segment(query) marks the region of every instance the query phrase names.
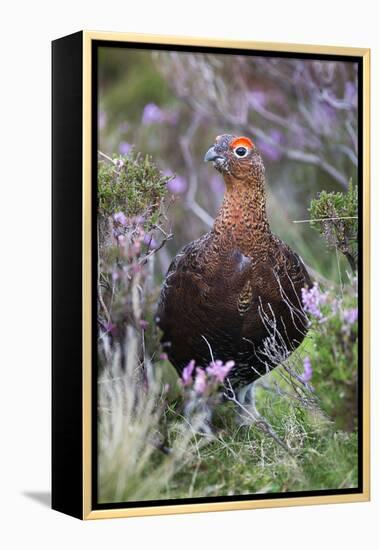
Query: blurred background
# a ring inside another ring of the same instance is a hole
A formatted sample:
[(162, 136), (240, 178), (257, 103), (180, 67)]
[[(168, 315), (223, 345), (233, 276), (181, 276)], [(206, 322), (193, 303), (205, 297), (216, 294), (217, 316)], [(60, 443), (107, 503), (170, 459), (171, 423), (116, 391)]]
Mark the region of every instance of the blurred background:
[(209, 230), (222, 200), (224, 188), (222, 179), (212, 166), (203, 162), (204, 154), (219, 133), (229, 133), (251, 137), (261, 152), (266, 168), (268, 207), (272, 230), (301, 254), (305, 262), (325, 278), (336, 282), (346, 271), (346, 261), (341, 255), (337, 262), (335, 250), (327, 248), (323, 239), (307, 222), (293, 223), (309, 219), (309, 203), (321, 191), (346, 191), (349, 183), (357, 181), (357, 64), (350, 62), (194, 53), (185, 53), (104, 47), (99, 49), (99, 149), (108, 156), (125, 155), (131, 150), (151, 155), (164, 174), (175, 176), (168, 184), (168, 190), (175, 200), (169, 212), (174, 237), (158, 254), (158, 264), (163, 274), (179, 248)]

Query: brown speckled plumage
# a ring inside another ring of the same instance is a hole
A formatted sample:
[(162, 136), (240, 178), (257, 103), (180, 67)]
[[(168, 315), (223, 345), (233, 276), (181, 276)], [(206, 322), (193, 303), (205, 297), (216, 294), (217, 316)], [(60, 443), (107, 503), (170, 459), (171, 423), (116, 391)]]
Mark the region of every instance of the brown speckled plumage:
[(162, 342), (170, 360), (180, 374), (190, 360), (194, 359), (197, 365), (205, 366), (211, 361), (210, 346), (215, 359), (236, 361), (229, 378), (234, 388), (238, 389), (252, 382), (276, 366), (300, 344), (306, 332), (306, 319), (301, 307), (301, 288), (312, 285), (309, 276), (299, 256), (271, 232), (266, 213), (264, 166), (256, 147), (246, 138), (224, 135), (218, 137), (214, 146), (208, 152), (204, 160), (210, 160), (223, 175), (226, 186), (224, 201), (211, 229), (207, 234), (185, 246), (174, 259), (167, 273), (162, 289), (157, 312), (157, 322), (163, 332)]

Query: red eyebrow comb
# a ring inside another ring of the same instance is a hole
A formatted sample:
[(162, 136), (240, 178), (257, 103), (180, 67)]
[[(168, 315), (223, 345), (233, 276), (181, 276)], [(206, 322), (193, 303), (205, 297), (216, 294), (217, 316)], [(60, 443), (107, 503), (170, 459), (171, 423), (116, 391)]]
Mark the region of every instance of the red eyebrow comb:
[(246, 137), (238, 137), (233, 140), (230, 145), (234, 149), (240, 146), (244, 146), (248, 148), (253, 148), (254, 146), (253, 141)]

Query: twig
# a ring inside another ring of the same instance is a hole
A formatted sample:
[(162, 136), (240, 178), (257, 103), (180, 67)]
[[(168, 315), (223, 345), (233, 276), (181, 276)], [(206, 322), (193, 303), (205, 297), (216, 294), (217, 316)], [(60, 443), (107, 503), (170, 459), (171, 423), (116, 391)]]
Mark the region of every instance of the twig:
[(205, 336), (203, 335), (200, 336), (205, 340), (205, 341), (209, 349), (210, 354), (212, 362), (214, 363), (214, 358), (212, 348), (209, 342)]
[(113, 164), (115, 164), (113, 159), (99, 150), (98, 151), (98, 155), (102, 157), (107, 160)]
[(297, 220), (293, 220), (293, 223), (308, 223), (315, 222), (330, 221), (334, 220), (353, 219), (358, 219), (358, 216), (347, 216), (343, 217), (333, 217), (325, 218), (311, 219)]
[(139, 264), (143, 265), (147, 263), (150, 257), (151, 257), (155, 254), (165, 245), (168, 240), (172, 239), (173, 235), (174, 234), (168, 234), (161, 242), (157, 247), (152, 250), (146, 255), (139, 260)]
[(229, 387), (228, 389), (230, 393), (224, 392), (224, 396), (229, 400), (235, 403), (239, 407), (240, 407), (245, 414), (252, 419), (255, 424), (265, 433), (266, 433), (291, 456), (293, 456), (292, 450), (287, 446), (285, 442), (280, 439), (273, 430), (269, 424), (260, 414), (256, 408), (255, 402), (252, 403), (252, 407), (254, 414), (247, 408), (239, 402), (237, 398), (229, 380), (227, 382)]

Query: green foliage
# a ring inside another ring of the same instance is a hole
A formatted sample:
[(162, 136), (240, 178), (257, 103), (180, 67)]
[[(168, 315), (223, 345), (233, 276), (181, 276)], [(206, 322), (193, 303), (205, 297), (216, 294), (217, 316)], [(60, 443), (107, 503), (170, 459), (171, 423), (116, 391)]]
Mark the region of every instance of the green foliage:
[[(169, 177), (163, 175), (150, 157), (131, 152), (125, 156), (110, 158), (101, 153), (101, 158), (98, 165), (98, 234), (99, 240), (98, 319), (99, 325), (104, 332), (100, 342), (104, 344), (107, 338), (111, 339), (113, 347), (117, 344), (124, 346), (126, 337), (129, 345), (132, 340), (137, 347), (142, 345), (143, 338), (142, 331), (148, 331), (148, 340), (144, 348), (147, 353), (152, 346), (155, 353), (159, 348), (154, 320), (154, 310), (157, 298), (157, 293), (152, 275), (153, 257), (157, 249), (161, 248), (170, 237), (166, 231), (165, 198)], [(102, 366), (109, 364), (108, 347), (99, 344), (98, 364)]]
[(104, 219), (120, 211), (128, 217), (140, 215), (147, 215), (153, 218), (160, 208), (161, 202), (166, 193), (166, 187), (170, 177), (163, 175), (148, 154), (144, 157), (139, 154), (131, 153), (125, 156), (114, 157), (113, 162), (109, 160), (100, 160), (98, 170), (98, 211), (100, 218)]
[(357, 426), (357, 394), (358, 336), (357, 297), (356, 280), (353, 280), (351, 285), (344, 287), (342, 296), (337, 297), (331, 288), (325, 295), (325, 302), (321, 309), (323, 318), (317, 319), (312, 317), (310, 332), (304, 344), (313, 366), (313, 373), (312, 382), (322, 410), (335, 422), (337, 428), (349, 431), (355, 430)]
[(321, 233), (330, 247), (336, 247), (346, 257), (353, 272), (357, 270), (357, 257), (358, 253), (357, 246), (358, 222), (358, 187), (351, 182), (346, 193), (340, 192), (328, 192), (323, 190), (319, 193), (318, 198), (311, 201), (310, 208), (311, 219), (313, 220), (311, 225)]
[(235, 411), (231, 404), (220, 406), (217, 412), (218, 433), (216, 438), (203, 448), (180, 471), (173, 479), (160, 498), (178, 498), (316, 490), (320, 489), (356, 487), (358, 482), (357, 443), (356, 433), (349, 434), (336, 430), (334, 424), (327, 420), (318, 410), (306, 410), (295, 401), (281, 398), (277, 394), (258, 388), (257, 401), (259, 408), (275, 429), (277, 433), (293, 451), (292, 457), (256, 426), (240, 427), (235, 424)]
[[(125, 447), (124, 451), (117, 448), (109, 464), (112, 476), (102, 480), (100, 498), (102, 502), (115, 502), (116, 488), (120, 492), (116, 495), (120, 501), (201, 497), (322, 490), (333, 488), (355, 488), (358, 483), (357, 434), (336, 430), (334, 423), (329, 420), (317, 409), (306, 409), (294, 399), (287, 399), (274, 392), (267, 392), (263, 387), (257, 387), (256, 397), (259, 408), (276, 432), (292, 451), (291, 455), (279, 446), (256, 425), (238, 427), (235, 421), (235, 407), (230, 403), (221, 404), (215, 411), (214, 423), (216, 434), (211, 438), (205, 437), (179, 415), (180, 403), (172, 403), (164, 412), (155, 428), (161, 433), (166, 431), (167, 435), (164, 445), (154, 447), (146, 438), (146, 427), (151, 424), (151, 410), (147, 416), (143, 410), (139, 422), (135, 418), (132, 430), (128, 430), (121, 442)], [(138, 465), (137, 469), (134, 463), (123, 484), (117, 483), (117, 478), (123, 475), (125, 465), (129, 463), (131, 454), (135, 455)], [(130, 432), (134, 437), (132, 453), (128, 450), (131, 443), (125, 444)], [(278, 377), (278, 372), (273, 372), (266, 377), (266, 382)], [(137, 446), (145, 450), (140, 453), (144, 463), (134, 451)], [(165, 447), (175, 450), (167, 454), (161, 451)], [(175, 460), (176, 449), (181, 449), (179, 460)], [(184, 434), (192, 434), (191, 438), (183, 441)], [(154, 421), (158, 420), (153, 414)]]

